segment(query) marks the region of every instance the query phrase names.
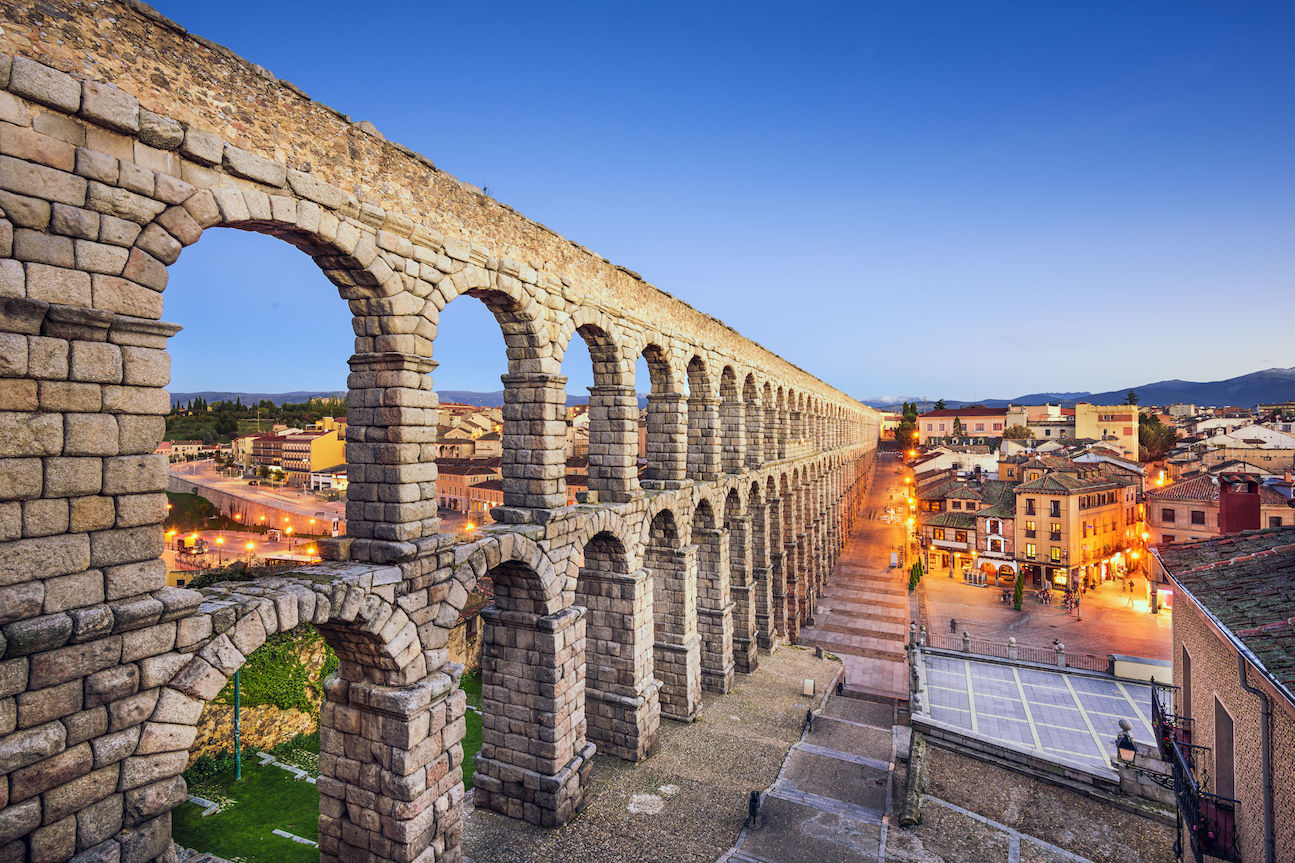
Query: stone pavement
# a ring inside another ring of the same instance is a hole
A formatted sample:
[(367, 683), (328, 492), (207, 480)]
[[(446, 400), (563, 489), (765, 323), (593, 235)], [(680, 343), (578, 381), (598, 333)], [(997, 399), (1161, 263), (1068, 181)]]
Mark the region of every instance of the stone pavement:
[(1144, 741), (1155, 740), (1151, 724), (1151, 686), (1134, 681), (1105, 678), (1082, 673), (1046, 670), (923, 652), (925, 685), (930, 719), (1016, 749), (1079, 765), (1087, 770), (1114, 776), (1110, 763), (1121, 718), (1133, 722), (1133, 738)]
[[(586, 806), (567, 824), (557, 830), (535, 826), (480, 809), (468, 809), (462, 846), (467, 863), (562, 863), (569, 860), (599, 863), (710, 863), (731, 848), (746, 818), (748, 791), (766, 789), (777, 779), (789, 748), (798, 741), (805, 711), (811, 706), (818, 710), (822, 696), (842, 669), (839, 662), (816, 658), (812, 650), (783, 646), (774, 655), (761, 655), (759, 668), (752, 675), (736, 675), (733, 690), (723, 695), (705, 692), (698, 717), (692, 724), (662, 721), (658, 752), (637, 765), (609, 756), (596, 754), (586, 793)], [(800, 694), (803, 679), (814, 678), (819, 698), (809, 699)]]
[(819, 646), (843, 658), (848, 690), (906, 700), (908, 693), (904, 647), (908, 634), (910, 615), (905, 567), (889, 568), (890, 554), (903, 542), (904, 526), (879, 520), (888, 505), (898, 506), (898, 461), (892, 453), (881, 453), (876, 463), (862, 513), (816, 610), (814, 625), (801, 630), (800, 644)]
[(908, 729), (901, 726), (903, 711), (891, 705), (837, 696), (830, 697), (813, 727), (791, 750), (776, 781), (765, 795), (761, 823), (744, 828), (734, 848), (719, 858), (719, 863), (1169, 863), (1173, 824), (1147, 817), (993, 765), (933, 747), (929, 749), (929, 792), (922, 805), (922, 822), (912, 829), (900, 829), (895, 818), (905, 787)]
[(1023, 646), (1050, 647), (1054, 638), (1063, 643), (1069, 653), (1118, 654), (1169, 660), (1171, 652), (1172, 612), (1149, 613), (1145, 578), (1136, 578), (1132, 607), (1128, 607), (1130, 594), (1122, 591), (1119, 582), (1111, 582), (1088, 592), (1081, 600), (1079, 619), (1064, 610), (1058, 593), (1053, 604), (1045, 607), (1030, 588), (1026, 590), (1021, 612), (999, 601), (1004, 587), (968, 585), (940, 570), (927, 574), (920, 582), (924, 623), (932, 633), (948, 634), (950, 618), (957, 619), (956, 633), (967, 631), (972, 637), (1004, 642), (1011, 635)]

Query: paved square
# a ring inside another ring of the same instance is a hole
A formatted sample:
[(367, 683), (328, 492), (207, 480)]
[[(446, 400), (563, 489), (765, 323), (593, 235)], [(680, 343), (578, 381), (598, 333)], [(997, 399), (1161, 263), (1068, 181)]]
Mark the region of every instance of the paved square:
[(1154, 740), (1150, 718), (1151, 686), (1139, 682), (1097, 677), (1076, 673), (1015, 666), (926, 652), (924, 658), (928, 699), (927, 711), (930, 718), (992, 739), (1011, 747), (1075, 762), (1084, 767), (1112, 773), (1109, 760), (1114, 754), (1120, 719), (1132, 721), (1134, 738), (1146, 743)]

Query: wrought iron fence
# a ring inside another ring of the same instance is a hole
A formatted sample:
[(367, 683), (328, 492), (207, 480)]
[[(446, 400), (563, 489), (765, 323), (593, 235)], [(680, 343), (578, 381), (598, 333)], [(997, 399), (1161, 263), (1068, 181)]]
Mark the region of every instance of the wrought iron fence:
[(1207, 759), (1196, 759), (1196, 752), (1206, 752), (1207, 748), (1189, 744), (1181, 744), (1174, 740), (1170, 744), (1171, 749), (1175, 796), (1188, 833), (1191, 849), (1197, 863), (1202, 863), (1206, 855), (1219, 859), (1239, 863), (1241, 859), (1237, 843), (1237, 831), (1236, 824), (1238, 801), (1201, 790), (1194, 772), (1195, 763)]

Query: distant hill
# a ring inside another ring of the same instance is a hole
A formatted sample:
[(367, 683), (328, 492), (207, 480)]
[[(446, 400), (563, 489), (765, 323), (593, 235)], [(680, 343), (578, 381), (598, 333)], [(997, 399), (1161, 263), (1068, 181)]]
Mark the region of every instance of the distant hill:
[[(1295, 400), (1295, 367), (1266, 369), (1222, 381), (1200, 382), (1169, 380), (1143, 384), (1100, 393), (1074, 392), (1033, 393), (1009, 399), (960, 400), (945, 398), (946, 405), (951, 408), (974, 404), (997, 408), (1010, 404), (1033, 405), (1052, 403), (1071, 405), (1080, 400), (1096, 404), (1117, 404), (1123, 401), (1129, 389), (1135, 390), (1142, 405), (1166, 405), (1176, 403), (1187, 403), (1205, 406), (1228, 406), (1251, 407), (1257, 404)], [(885, 397), (863, 400), (865, 404), (884, 409), (897, 409), (904, 401), (917, 402), (922, 406), (922, 398), (911, 397)], [(926, 399), (927, 409), (935, 400)]]
[[(242, 403), (254, 405), (263, 400), (268, 400), (277, 405), (288, 403), (301, 403), (313, 398), (346, 397), (346, 390), (336, 391), (296, 391), (284, 393), (259, 393), (215, 391), (176, 392), (170, 394), (172, 405), (187, 403), (196, 397), (201, 397), (209, 403), (225, 400), (241, 399)], [(446, 390), (437, 392), (441, 401), (485, 407), (501, 407), (504, 402), (504, 391), (485, 392)], [(588, 395), (568, 394), (567, 405), (584, 405), (588, 403)], [(639, 395), (640, 408), (646, 406), (646, 396)]]
[(297, 391), (282, 393), (260, 393), (216, 391), (170, 392), (171, 405), (187, 403), (196, 397), (200, 397), (211, 403), (239, 398), (245, 405), (249, 404), (254, 405), (263, 400), (268, 400), (277, 405), (288, 403), (302, 403), (314, 398), (346, 397), (346, 391)]

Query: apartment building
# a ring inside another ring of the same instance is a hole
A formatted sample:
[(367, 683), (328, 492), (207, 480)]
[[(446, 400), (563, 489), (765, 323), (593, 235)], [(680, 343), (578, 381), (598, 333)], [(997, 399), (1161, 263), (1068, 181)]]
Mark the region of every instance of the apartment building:
[(964, 437), (1000, 437), (1005, 429), (1007, 413), (1005, 409), (980, 408), (936, 409), (918, 416), (919, 443), (924, 446), (931, 440), (952, 437), (955, 432), (955, 427), (960, 428)]

